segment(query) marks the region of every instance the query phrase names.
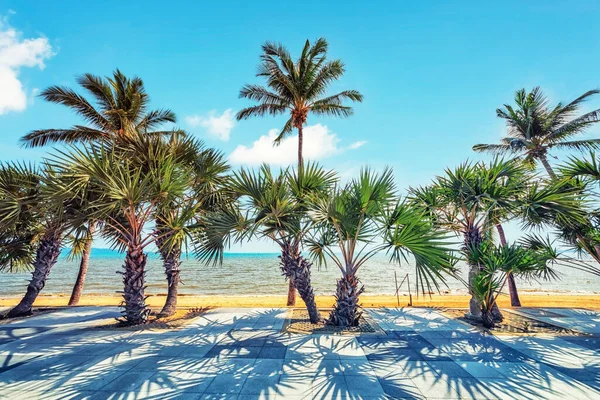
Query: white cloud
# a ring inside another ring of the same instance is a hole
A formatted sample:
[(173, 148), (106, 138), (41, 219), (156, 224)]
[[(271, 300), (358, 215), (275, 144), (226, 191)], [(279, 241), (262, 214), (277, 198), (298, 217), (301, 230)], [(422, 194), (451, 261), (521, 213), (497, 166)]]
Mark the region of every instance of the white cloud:
[(361, 147), (367, 143), (367, 141), (358, 141), (353, 143), (347, 148), (351, 150), (360, 148)]
[[(274, 165), (289, 165), (297, 162), (297, 155), (298, 139), (297, 135), (289, 136), (280, 142), (280, 146), (276, 146), (272, 143), (280, 131), (276, 129), (272, 129), (265, 135), (263, 135), (249, 147), (242, 145), (238, 145), (230, 155), (229, 160), (235, 164), (239, 164), (258, 165), (262, 163), (266, 163)], [(325, 158), (362, 146), (363, 142), (357, 142), (346, 149), (338, 147), (340, 140), (337, 135), (329, 130), (327, 126), (318, 124), (306, 127), (303, 132), (303, 156), (305, 160), (317, 160)]]
[(6, 18), (0, 18), (0, 115), (4, 114), (11, 111), (21, 111), (25, 109), (28, 103), (26, 90), (19, 79), (19, 73), (21, 68), (26, 67), (38, 67), (43, 70), (45, 66), (44, 61), (55, 55), (47, 38), (41, 37), (33, 39), (22, 39), (22, 34), (7, 24)]
[(227, 109), (219, 116), (217, 115), (215, 110), (211, 111), (203, 116), (195, 114), (196, 115), (186, 116), (185, 120), (187, 124), (193, 127), (197, 127), (199, 126), (205, 128), (209, 134), (221, 140), (225, 141), (229, 140), (231, 130), (232, 130), (235, 125), (234, 113), (233, 113), (232, 109)]

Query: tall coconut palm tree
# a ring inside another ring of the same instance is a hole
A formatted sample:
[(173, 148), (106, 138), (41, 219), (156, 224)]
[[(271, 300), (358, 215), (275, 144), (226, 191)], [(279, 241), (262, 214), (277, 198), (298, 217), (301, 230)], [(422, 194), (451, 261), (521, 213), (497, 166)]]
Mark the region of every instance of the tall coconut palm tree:
[(515, 97), (516, 108), (506, 103), (502, 109), (496, 109), (497, 116), (505, 120), (508, 128), (508, 135), (501, 139), (501, 144), (478, 144), (472, 147), (474, 151), (501, 154), (513, 154), (524, 157), (524, 161), (531, 164), (539, 161), (544, 167), (551, 178), (555, 180), (556, 176), (548, 161), (547, 156), (551, 149), (568, 149), (581, 150), (597, 148), (600, 139), (569, 140), (574, 136), (584, 133), (587, 128), (600, 121), (600, 109), (576, 116), (583, 102), (599, 92), (599, 90), (590, 90), (566, 105), (559, 103), (554, 107), (549, 107), (547, 98), (539, 87), (535, 87), (529, 94), (523, 88), (517, 91)]
[(7, 317), (15, 317), (30, 313), (35, 300), (43, 288), (50, 273), (58, 258), (64, 237), (86, 221), (86, 213), (82, 211), (88, 196), (81, 192), (81, 198), (76, 198), (70, 190), (73, 181), (67, 176), (56, 171), (45, 162), (38, 170), (22, 165), (5, 165), (0, 168), (0, 233), (0, 254), (0, 269), (12, 269), (16, 267), (23, 267), (34, 270), (26, 293), (18, 305), (9, 311)]
[(166, 148), (157, 148), (154, 154), (156, 162), (152, 168), (142, 167), (134, 160), (123, 158), (121, 152), (99, 146), (87, 146), (82, 149), (71, 148), (69, 153), (60, 153), (54, 157), (53, 164), (71, 176), (76, 183), (73, 187), (79, 190), (84, 188), (96, 194), (95, 200), (85, 208), (85, 212), (96, 220), (103, 222), (101, 233), (116, 248), (126, 253), (123, 269), (124, 299), (123, 322), (130, 324), (140, 324), (146, 322), (149, 312), (145, 302), (145, 271), (147, 258), (146, 247), (157, 240), (149, 225), (155, 218), (158, 203), (162, 201), (176, 201), (184, 195), (188, 183), (189, 171), (184, 170)]
[[(85, 121), (85, 125), (75, 125), (69, 128), (57, 128), (34, 130), (20, 140), (25, 147), (38, 147), (56, 143), (84, 143), (88, 142), (101, 143), (110, 146), (137, 135), (137, 131), (159, 135), (171, 132), (158, 130), (162, 124), (176, 121), (175, 114), (168, 109), (148, 110), (150, 100), (142, 81), (139, 77), (127, 78), (118, 68), (111, 77), (102, 78), (91, 74), (85, 74), (78, 77), (77, 81), (88, 98), (67, 87), (59, 86), (51, 86), (40, 93), (40, 97), (49, 102), (66, 106), (72, 110)], [(81, 296), (88, 268), (93, 235), (97, 225), (93, 220), (87, 224), (87, 231), (75, 242), (75, 246), (82, 245), (78, 253), (81, 257), (79, 273), (68, 305), (77, 305)]]
[[(355, 90), (345, 90), (333, 95), (328, 95), (327, 90), (331, 84), (342, 77), (345, 71), (344, 63), (340, 60), (327, 60), (328, 42), (322, 37), (312, 44), (307, 40), (298, 59), (294, 62), (288, 50), (281, 44), (266, 42), (262, 47), (263, 52), (257, 75), (266, 79), (267, 87), (256, 85), (245, 85), (240, 92), (240, 97), (254, 101), (259, 104), (242, 109), (237, 114), (238, 120), (269, 115), (273, 116), (286, 114), (290, 115), (274, 142), (276, 146), (296, 128), (298, 135), (298, 174), (303, 171), (303, 128), (310, 114), (321, 116), (348, 117), (353, 114), (353, 108), (344, 104), (345, 100), (362, 102), (364, 96)], [(288, 305), (295, 305), (295, 294), (291, 280), (288, 296)]]
[(359, 300), (364, 288), (360, 283), (358, 276), (359, 269), (379, 251), (387, 250), (392, 262), (406, 261), (408, 254), (414, 257), (417, 271), (418, 283), (424, 288), (438, 287), (439, 281), (444, 281), (444, 273), (454, 274), (452, 251), (447, 246), (445, 232), (435, 228), (423, 212), (408, 204), (398, 200), (395, 194), (392, 171), (388, 169), (379, 174), (364, 168), (358, 178), (354, 179), (345, 187), (337, 189), (331, 196), (311, 200), (310, 213), (316, 224), (313, 234), (307, 237), (306, 241), (312, 256), (321, 262), (331, 259), (339, 269), (342, 275), (337, 281), (336, 302), (327, 322), (332, 325), (348, 327), (358, 325), (361, 314)]
[(312, 222), (307, 213), (307, 203), (318, 198), (326, 198), (337, 179), (334, 173), (323, 169), (314, 164), (308, 164), (301, 175), (286, 169), (276, 176), (266, 164), (257, 172), (242, 170), (234, 174), (230, 183), (230, 189), (240, 197), (237, 207), (230, 207), (208, 215), (204, 220), (201, 239), (198, 244), (197, 252), (200, 259), (207, 260), (220, 261), (225, 247), (232, 242), (239, 242), (253, 238), (266, 238), (276, 243), (281, 249), (280, 263), (283, 274), (297, 289), (307, 308), (310, 319), (313, 323), (319, 322), (321, 318), (317, 308), (311, 283), (311, 271), (312, 263), (302, 255), (302, 240), (311, 228)]

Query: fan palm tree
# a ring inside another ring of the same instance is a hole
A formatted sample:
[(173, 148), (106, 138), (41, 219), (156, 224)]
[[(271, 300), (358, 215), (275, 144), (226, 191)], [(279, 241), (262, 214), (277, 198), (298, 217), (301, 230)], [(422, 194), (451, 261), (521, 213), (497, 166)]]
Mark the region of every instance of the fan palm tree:
[(529, 94), (523, 88), (517, 91), (515, 97), (516, 107), (505, 104), (503, 109), (496, 109), (497, 116), (506, 120), (508, 135), (501, 139), (501, 144), (478, 144), (472, 147), (474, 151), (501, 154), (507, 153), (524, 156), (524, 161), (530, 164), (539, 161), (553, 180), (557, 177), (547, 159), (548, 152), (552, 149), (568, 149), (581, 150), (597, 148), (600, 139), (569, 140), (575, 136), (581, 134), (590, 126), (600, 121), (600, 109), (576, 116), (583, 102), (599, 92), (599, 90), (590, 90), (566, 105), (559, 103), (553, 108), (549, 107), (547, 98), (539, 87), (535, 87)]
[(455, 274), (452, 251), (447, 246), (445, 232), (435, 228), (423, 212), (408, 204), (399, 201), (395, 195), (392, 171), (388, 168), (380, 174), (375, 173), (368, 169), (363, 169), (358, 177), (342, 188), (337, 189), (332, 195), (311, 201), (310, 214), (316, 225), (311, 235), (305, 240), (313, 258), (324, 264), (330, 258), (339, 269), (342, 275), (337, 282), (335, 306), (328, 319), (327, 324), (346, 327), (358, 325), (361, 314), (359, 302), (364, 289), (358, 278), (358, 270), (379, 251), (386, 250), (390, 256), (392, 263), (406, 260), (408, 255), (412, 255), (415, 260), (418, 282), (424, 290), (433, 286), (438, 287), (439, 281), (444, 282), (444, 273)]
[[(463, 163), (453, 170), (447, 169), (445, 175), (437, 178), (431, 186), (411, 190), (414, 203), (430, 215), (438, 225), (448, 228), (463, 237), (462, 252), (469, 265), (468, 287), (472, 295), (470, 302), (470, 314), (477, 319), (481, 317), (480, 305), (472, 290), (475, 277), (484, 266), (480, 263), (474, 263), (475, 258), (470, 255), (471, 249), (477, 248), (486, 240), (490, 239), (492, 227), (508, 215), (518, 216), (526, 228), (561, 221), (580, 221), (586, 217), (581, 212), (577, 191), (564, 185), (550, 184), (542, 187), (536, 182), (523, 186), (528, 181), (532, 181), (531, 176), (523, 175), (524, 169), (518, 166), (517, 161), (502, 161), (496, 159), (488, 165), (482, 162), (476, 163)], [(495, 305), (493, 310), (497, 320), (503, 317)]]
[[(127, 78), (118, 68), (111, 77), (102, 78), (88, 73), (77, 78), (77, 82), (84, 90), (88, 98), (67, 87), (59, 86), (52, 86), (41, 92), (40, 97), (49, 102), (63, 105), (71, 109), (85, 121), (85, 125), (75, 125), (69, 128), (53, 128), (32, 131), (20, 140), (25, 147), (38, 147), (56, 143), (84, 143), (89, 142), (102, 143), (110, 147), (126, 138), (136, 137), (138, 131), (150, 134), (165, 134), (171, 132), (155, 130), (165, 123), (176, 121), (175, 114), (168, 109), (148, 110), (150, 99), (144, 88), (143, 82), (139, 77)], [(81, 259), (78, 276), (68, 305), (77, 305), (81, 296), (88, 268), (93, 235), (97, 225), (93, 220), (87, 224), (87, 231), (81, 231), (82, 235), (73, 244), (80, 251), (72, 253), (80, 255)]]
[[(491, 202), (489, 210), (489, 222), (496, 227), (501, 247), (508, 245), (502, 223), (508, 221), (518, 213), (520, 203), (519, 200), (524, 193), (523, 189), (532, 177), (528, 170), (523, 168), (522, 164), (514, 161), (505, 161), (496, 157), (488, 166), (487, 171), (488, 179), (497, 182), (499, 186), (498, 189), (504, 193), (500, 196), (495, 196), (495, 201)], [(511, 304), (514, 308), (521, 306), (515, 279), (512, 273), (508, 270), (507, 275), (507, 282)]]
[[(348, 117), (353, 114), (353, 108), (344, 104), (345, 100), (362, 102), (364, 96), (355, 90), (345, 90), (333, 95), (328, 95), (327, 90), (331, 84), (342, 77), (345, 71), (344, 63), (340, 60), (327, 60), (328, 43), (323, 37), (312, 44), (307, 40), (298, 59), (294, 62), (288, 50), (281, 44), (266, 42), (262, 47), (263, 52), (257, 76), (266, 78), (267, 87), (256, 85), (245, 85), (240, 92), (240, 98), (245, 98), (259, 103), (243, 109), (237, 113), (237, 120), (260, 116), (289, 114), (289, 117), (274, 142), (276, 146), (296, 128), (298, 135), (298, 174), (303, 172), (303, 129), (310, 113), (320, 116)], [(288, 296), (288, 305), (295, 305), (295, 294), (291, 280)]]
[(45, 162), (43, 166), (37, 170), (27, 166), (17, 165), (5, 165), (0, 168), (0, 251), (0, 269), (14, 269), (19, 267), (33, 270), (26, 294), (18, 304), (8, 312), (7, 317), (16, 317), (30, 313), (35, 300), (43, 288), (50, 273), (58, 258), (64, 237), (86, 221), (86, 214), (82, 210), (87, 199), (85, 192), (77, 199), (70, 190), (72, 179), (55, 170)]
[(208, 215), (204, 220), (202, 234), (197, 250), (198, 257), (203, 260), (221, 261), (224, 248), (232, 242), (239, 242), (253, 238), (267, 238), (275, 242), (281, 249), (280, 263), (283, 274), (297, 289), (307, 308), (311, 322), (317, 323), (321, 318), (317, 308), (311, 283), (311, 271), (312, 263), (302, 255), (302, 240), (311, 228), (312, 222), (307, 213), (307, 204), (314, 199), (326, 197), (337, 179), (333, 172), (326, 171), (314, 164), (308, 164), (302, 174), (287, 170), (281, 172), (278, 176), (274, 176), (270, 168), (265, 165), (257, 172), (242, 170), (234, 174), (230, 183), (230, 189), (240, 197), (236, 207), (230, 207)]
[(69, 153), (60, 152), (54, 159), (54, 165), (69, 174), (77, 184), (72, 187), (93, 191), (96, 195), (95, 200), (85, 208), (86, 213), (96, 220), (103, 221), (101, 235), (111, 242), (113, 248), (126, 252), (123, 276), (124, 289), (123, 294), (124, 303), (123, 322), (130, 324), (140, 324), (146, 322), (149, 312), (145, 302), (145, 270), (147, 258), (146, 247), (156, 241), (156, 233), (148, 230), (150, 222), (156, 217), (157, 204), (163, 201), (175, 202), (182, 197), (186, 190), (190, 174), (176, 162), (175, 158), (166, 147), (158, 147), (154, 153), (156, 163), (149, 168), (140, 166), (135, 160), (123, 158), (121, 152), (99, 146), (87, 146), (82, 149), (72, 148)]
[[(568, 162), (559, 167), (560, 178), (566, 180), (575, 186), (581, 188), (581, 193), (583, 198), (590, 198), (593, 200), (587, 202), (587, 207), (583, 205), (588, 214), (588, 219), (584, 223), (565, 225), (567, 224), (556, 224), (560, 232), (560, 236), (570, 245), (580, 252), (585, 251), (600, 264), (600, 210), (589, 208), (597, 199), (598, 193), (596, 185), (600, 179), (600, 169), (598, 160), (596, 154), (592, 150), (588, 158), (582, 158), (570, 157)], [(600, 268), (588, 266), (587, 271), (600, 275)]]
[(552, 243), (549, 239), (545, 240), (535, 236), (530, 236), (519, 244), (495, 246), (487, 240), (469, 250), (470, 263), (483, 265), (482, 269), (474, 276), (472, 289), (475, 297), (478, 301), (481, 311), (483, 325), (488, 328), (493, 328), (495, 324), (492, 312), (498, 298), (511, 275), (517, 275), (527, 279), (543, 279), (548, 280), (557, 278), (557, 272), (551, 267), (560, 260), (560, 254), (553, 248)]
[[(175, 313), (177, 304), (177, 297), (181, 263), (181, 257), (183, 245), (198, 233), (194, 232), (201, 226), (198, 222), (206, 213), (216, 211), (225, 207), (233, 201), (225, 185), (229, 168), (224, 158), (223, 154), (211, 148), (206, 148), (203, 143), (177, 135), (173, 137), (167, 145), (173, 150), (177, 161), (190, 173), (188, 187), (185, 194), (181, 198), (173, 199), (166, 199), (157, 204), (157, 208), (155, 225), (156, 245), (159, 251), (164, 266), (168, 284), (168, 291), (165, 304), (158, 316), (169, 316)], [(150, 165), (153, 159), (144, 165)]]

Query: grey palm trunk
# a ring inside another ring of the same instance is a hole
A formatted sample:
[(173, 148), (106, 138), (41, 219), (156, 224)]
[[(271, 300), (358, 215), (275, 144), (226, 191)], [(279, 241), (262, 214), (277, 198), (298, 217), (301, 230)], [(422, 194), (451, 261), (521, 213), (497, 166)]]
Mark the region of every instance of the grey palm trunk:
[(7, 315), (9, 317), (17, 317), (31, 313), (33, 304), (39, 294), (45, 285), (52, 268), (56, 263), (60, 254), (61, 238), (60, 232), (56, 231), (52, 232), (48, 232), (41, 240), (38, 247), (35, 260), (33, 264), (34, 270), (25, 295), (18, 305), (11, 310)]
[(547, 156), (544, 154), (538, 157), (548, 174), (552, 180), (556, 180), (557, 176), (553, 170), (547, 159)]
[[(502, 321), (503, 317), (496, 303), (494, 303), (491, 312), (492, 316), (484, 315), (483, 316), (479, 301), (470, 289), (471, 295), (469, 306), (470, 317), (476, 319), (482, 320), (488, 318), (492, 318), (496, 321)], [(477, 226), (470, 226), (464, 233), (464, 242), (466, 251), (472, 247), (470, 246), (479, 246), (483, 240), (480, 230)], [(469, 273), (468, 277), (469, 287), (472, 287), (475, 276), (479, 273), (482, 268), (482, 266), (478, 264), (469, 264)]]
[(123, 322), (132, 325), (142, 324), (146, 322), (150, 311), (145, 303), (145, 269), (147, 260), (147, 256), (144, 252), (143, 247), (138, 243), (130, 243), (128, 247), (123, 268), (125, 272), (120, 272), (123, 276), (124, 289), (123, 293), (124, 303), (124, 310), (121, 312), (124, 318)]
[(311, 281), (311, 273), (312, 263), (301, 255), (298, 251), (294, 251), (292, 246), (282, 247), (280, 259), (281, 268), (283, 273), (293, 286), (298, 292), (300, 296), (305, 303), (311, 323), (318, 323), (321, 319), (320, 314), (317, 307)]
[(90, 222), (88, 229), (89, 230), (90, 238), (86, 243), (81, 257), (79, 270), (75, 285), (74, 285), (70, 299), (68, 305), (70, 306), (74, 306), (78, 304), (82, 294), (88, 269), (92, 245), (93, 242), (91, 237), (94, 233), (95, 229), (95, 222)]
[(360, 311), (359, 300), (360, 295), (364, 292), (364, 288), (355, 274), (352, 266), (347, 266), (346, 270), (341, 279), (338, 279), (336, 286), (336, 303), (327, 321), (327, 324), (344, 327), (358, 326), (362, 312)]
[[(301, 123), (297, 128), (298, 132), (298, 174), (299, 178), (303, 171), (303, 128)], [(296, 306), (296, 288), (293, 280), (289, 280), (287, 299), (287, 306)]]
[[(521, 303), (519, 297), (514, 276), (512, 273), (508, 273), (507, 279), (509, 291), (509, 294), (511, 302), (511, 306), (516, 307), (521, 307)], [(501, 245), (506, 247), (507, 243), (504, 230), (501, 224), (495, 225), (499, 235)]]
[(166, 278), (168, 283), (168, 291), (164, 306), (158, 316), (170, 316), (175, 314), (177, 306), (178, 288), (180, 278), (181, 256), (181, 247), (171, 249), (170, 251), (163, 250), (159, 252), (165, 269)]

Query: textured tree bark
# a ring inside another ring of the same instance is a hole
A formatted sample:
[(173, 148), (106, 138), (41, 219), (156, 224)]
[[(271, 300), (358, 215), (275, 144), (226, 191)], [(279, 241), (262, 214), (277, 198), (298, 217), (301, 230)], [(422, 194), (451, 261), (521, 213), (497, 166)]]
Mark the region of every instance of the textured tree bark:
[(281, 267), (284, 274), (291, 284), (290, 287), (295, 287), (306, 306), (311, 323), (318, 323), (321, 319), (315, 300), (314, 292), (311, 283), (311, 270), (312, 264), (310, 262), (300, 255), (292, 254), (288, 251), (283, 250), (281, 257)]
[(287, 302), (287, 306), (295, 306), (296, 304), (296, 289), (292, 280), (290, 280), (288, 286)]
[(539, 157), (539, 158), (542, 164), (546, 170), (548, 174), (552, 180), (556, 180), (557, 178), (556, 174), (555, 173), (549, 163), (545, 154)]
[(345, 273), (342, 278), (337, 281), (336, 296), (336, 303), (334, 308), (331, 312), (326, 324), (344, 327), (357, 326), (362, 313), (359, 306), (359, 296), (363, 293), (364, 289), (357, 277), (352, 274)]
[(159, 316), (163, 317), (175, 314), (177, 306), (178, 286), (180, 279), (181, 253), (181, 248), (174, 248), (169, 252), (165, 251), (161, 251), (161, 256), (165, 269), (166, 277), (167, 275), (168, 289), (167, 298)]
[(49, 274), (52, 268), (56, 264), (60, 251), (60, 247), (61, 241), (59, 232), (49, 232), (41, 240), (38, 248), (36, 252), (36, 258), (33, 264), (34, 270), (25, 295), (18, 305), (11, 310), (6, 317), (15, 317), (30, 314), (33, 304), (40, 292), (44, 287)]
[(300, 125), (298, 128), (298, 173), (300, 176), (300, 174), (303, 169), (303, 127)]
[(125, 260), (123, 276), (124, 290), (123, 294), (124, 302), (124, 309), (122, 312), (124, 318), (123, 322), (133, 325), (142, 324), (146, 322), (150, 311), (145, 304), (146, 297), (144, 293), (145, 289), (145, 268), (147, 260), (147, 256), (139, 244), (133, 243), (128, 246)]
[(90, 234), (90, 240), (86, 244), (83, 253), (81, 257), (79, 270), (75, 285), (74, 285), (70, 299), (68, 305), (73, 306), (77, 305), (81, 297), (87, 273), (89, 264), (90, 256), (93, 240), (91, 238), (95, 230), (95, 223), (90, 221), (88, 229)]
[(482, 322), (484, 326), (485, 327), (489, 329), (495, 327), (495, 317), (494, 317), (492, 312), (484, 311), (482, 311), (481, 316)]
[[(518, 292), (513, 274), (509, 272), (508, 277), (508, 285), (510, 298), (511, 302), (511, 306), (516, 307), (521, 307), (521, 303), (519, 297)], [(496, 226), (499, 236), (501, 245), (506, 247), (507, 243), (505, 233), (501, 224), (497, 224)]]
[[(474, 318), (481, 318), (481, 311), (479, 301), (475, 297), (471, 289), (473, 282), (474, 277), (479, 273), (480, 269), (480, 265), (476, 264), (470, 264), (469, 267), (468, 277), (469, 287), (469, 291), (471, 295), (471, 298), (469, 302), (469, 308), (470, 316)], [(479, 245), (482, 240), (481, 233), (477, 227), (473, 226), (464, 233), (464, 241), (465, 251), (469, 251), (472, 246)]]

